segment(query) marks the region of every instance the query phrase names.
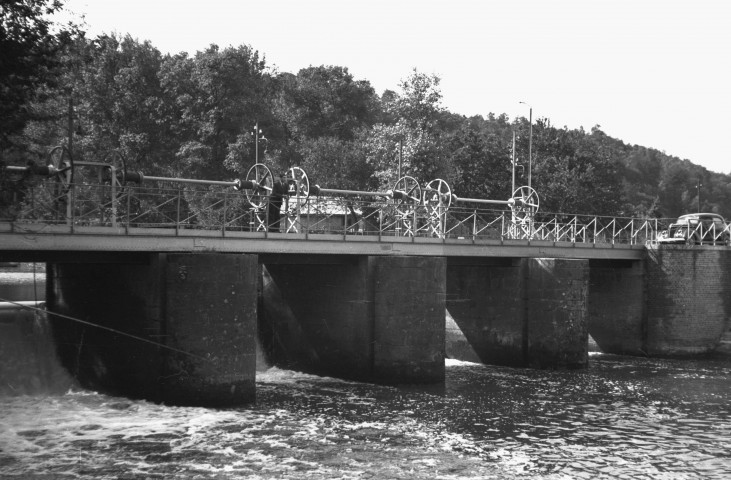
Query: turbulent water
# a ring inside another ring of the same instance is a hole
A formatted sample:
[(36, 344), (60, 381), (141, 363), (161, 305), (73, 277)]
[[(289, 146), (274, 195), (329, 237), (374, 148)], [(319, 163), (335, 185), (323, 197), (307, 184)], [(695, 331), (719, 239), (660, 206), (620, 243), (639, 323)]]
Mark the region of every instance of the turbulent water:
[(429, 389), (377, 386), (314, 376), (274, 368), (258, 374), (256, 403), (250, 406), (223, 410), (164, 406), (78, 390), (58, 394), (8, 395), (0, 397), (0, 477), (5, 478), (216, 478), (381, 478), (641, 478), (664, 479), (689, 478), (727, 478), (731, 468), (731, 356), (699, 360), (658, 360), (593, 354), (588, 371), (536, 371), (448, 361), (445, 385)]
[(544, 371), (499, 367), (447, 360), (445, 385), (428, 388), (379, 386), (308, 375), (274, 368), (257, 373), (257, 403), (236, 409), (182, 408), (109, 396), (78, 389), (56, 362), (45, 319), (27, 315), (22, 318), (0, 317), (0, 478), (45, 479), (236, 479), (240, 478), (335, 479), (394, 479), (539, 478), (726, 479), (731, 471), (731, 353), (700, 360), (665, 360), (592, 354), (588, 371)]

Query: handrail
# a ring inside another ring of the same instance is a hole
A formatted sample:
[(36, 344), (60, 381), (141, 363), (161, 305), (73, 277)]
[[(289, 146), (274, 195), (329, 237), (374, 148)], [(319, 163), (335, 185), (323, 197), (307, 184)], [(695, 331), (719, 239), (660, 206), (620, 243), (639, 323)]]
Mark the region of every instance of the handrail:
[[(528, 218), (518, 218), (495, 203), (473, 203), (469, 206), (453, 205), (445, 212), (434, 212), (436, 207), (424, 204), (416, 205), (407, 212), (396, 208), (393, 202), (376, 194), (370, 197), (310, 196), (306, 208), (268, 213), (269, 203), (254, 205), (240, 192), (228, 188), (228, 182), (200, 184), (193, 182), (175, 186), (127, 185), (117, 192), (108, 184), (78, 183), (61, 192), (51, 184), (39, 182), (29, 186), (21, 201), (11, 208), (0, 204), (0, 222), (14, 224), (68, 225), (72, 233), (75, 226), (91, 225), (110, 226), (124, 225), (117, 234), (128, 234), (134, 227), (152, 227), (175, 228), (177, 232), (188, 230), (213, 230), (224, 236), (226, 231), (276, 231), (282, 233), (304, 233), (306, 238), (316, 234), (361, 235), (377, 235), (381, 237), (431, 237), (443, 239), (498, 240), (519, 240), (589, 244), (617, 244), (640, 245), (657, 242), (659, 234), (667, 228), (673, 219), (629, 218), (543, 213)], [(731, 226), (727, 225), (723, 230), (708, 228), (701, 223), (690, 228), (703, 244), (724, 242), (731, 234)]]

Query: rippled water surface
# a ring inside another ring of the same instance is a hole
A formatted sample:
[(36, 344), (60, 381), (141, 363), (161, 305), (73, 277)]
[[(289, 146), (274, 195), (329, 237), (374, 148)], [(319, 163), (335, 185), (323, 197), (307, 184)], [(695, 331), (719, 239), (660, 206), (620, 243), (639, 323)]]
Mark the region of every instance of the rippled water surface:
[(637, 478), (660, 479), (693, 478), (729, 478), (731, 467), (731, 356), (700, 360), (664, 360), (598, 355), (592, 355), (588, 371), (535, 371), (448, 361), (446, 383), (438, 388), (397, 388), (342, 381), (276, 369), (258, 373), (256, 405), (228, 410), (172, 407), (79, 391), (62, 394), (0, 397), (0, 477), (5, 478), (222, 478)]

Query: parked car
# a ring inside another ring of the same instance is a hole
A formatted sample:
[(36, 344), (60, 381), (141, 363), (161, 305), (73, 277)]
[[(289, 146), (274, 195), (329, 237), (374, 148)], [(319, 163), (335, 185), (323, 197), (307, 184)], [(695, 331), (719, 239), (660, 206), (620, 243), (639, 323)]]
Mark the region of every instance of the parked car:
[(713, 213), (694, 213), (680, 216), (676, 222), (672, 223), (666, 231), (661, 232), (658, 236), (658, 243), (665, 243), (701, 244), (706, 245), (727, 245), (731, 244), (731, 235), (728, 227), (724, 219), (721, 215)]

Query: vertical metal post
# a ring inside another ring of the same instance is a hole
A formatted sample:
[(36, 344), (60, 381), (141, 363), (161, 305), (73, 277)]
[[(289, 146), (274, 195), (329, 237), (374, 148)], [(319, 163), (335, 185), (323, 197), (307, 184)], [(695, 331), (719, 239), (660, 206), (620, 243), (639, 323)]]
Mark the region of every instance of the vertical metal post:
[[(73, 100), (71, 95), (72, 89), (69, 93), (68, 118), (68, 147), (69, 161), (72, 162), (73, 152)], [(66, 210), (67, 224), (71, 224), (73, 232), (72, 205), (72, 192), (73, 186), (69, 184), (69, 188), (67, 192)], [(61, 149), (61, 160), (63, 157), (63, 149)], [(61, 167), (61, 163), (59, 160), (59, 167)]]
[(258, 163), (258, 133), (259, 135), (258, 119), (255, 124), (255, 163)]
[(528, 181), (528, 185), (530, 189), (532, 186), (532, 107), (530, 107), (529, 120), (529, 164)]
[(532, 106), (523, 101), (519, 102), (520, 103), (529, 106), (529, 149), (528, 182), (528, 186), (532, 188)]
[(473, 235), (472, 233), (473, 240), (475, 240), (477, 235), (477, 209), (474, 209), (473, 214)]
[(403, 139), (402, 137), (399, 141), (399, 153), (398, 170), (397, 179), (401, 179), (401, 175), (403, 156)]
[(413, 237), (416, 237), (418, 233), (418, 223), (417, 218), (418, 220), (417, 211), (418, 205), (414, 206), (413, 216), (413, 220), (412, 233)]
[(112, 227), (116, 227), (117, 207), (118, 200), (116, 193), (116, 171), (115, 167), (111, 164), (111, 195), (112, 199), (111, 206), (111, 221)]
[(265, 211), (265, 215), (264, 226), (265, 238), (268, 238), (269, 228), (270, 228), (269, 221), (270, 217), (269, 212), (271, 207), (269, 198), (267, 198), (267, 201)]
[(71, 233), (73, 233), (74, 229), (73, 213), (75, 209), (75, 203), (76, 197), (74, 194), (74, 189), (69, 187), (67, 194), (66, 208), (67, 212), (66, 219), (67, 217), (67, 225), (69, 225)]
[(182, 187), (178, 186), (177, 200), (176, 213), (176, 236), (180, 235), (179, 234), (180, 224), (180, 215), (181, 193), (181, 188)]
[(446, 208), (440, 205), (438, 208), (440, 209), (440, 233), (443, 240), (447, 239), (446, 238)]
[(631, 219), (631, 230), (630, 245), (633, 245), (635, 242), (635, 234), (634, 223), (634, 219), (635, 218)]
[(697, 185), (698, 194), (697, 197), (698, 199), (697, 204), (697, 210), (699, 214), (701, 210), (701, 188), (702, 184), (700, 182), (700, 178), (698, 178)]
[(130, 225), (131, 207), (131, 186), (127, 193), (127, 214), (126, 231), (127, 235), (129, 232)]
[(513, 129), (512, 136), (512, 187), (511, 192), (515, 192), (515, 171), (516, 167), (515, 150), (515, 132)]
[(224, 191), (224, 202), (223, 209), (222, 230), (222, 237), (225, 237), (226, 226), (226, 222), (227, 214), (226, 216), (227, 206), (227, 199), (228, 195)]
[(616, 218), (613, 218), (612, 221), (612, 243), (614, 246), (616, 235)]

